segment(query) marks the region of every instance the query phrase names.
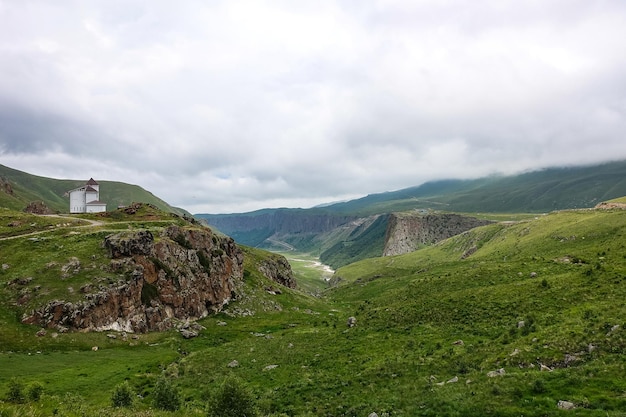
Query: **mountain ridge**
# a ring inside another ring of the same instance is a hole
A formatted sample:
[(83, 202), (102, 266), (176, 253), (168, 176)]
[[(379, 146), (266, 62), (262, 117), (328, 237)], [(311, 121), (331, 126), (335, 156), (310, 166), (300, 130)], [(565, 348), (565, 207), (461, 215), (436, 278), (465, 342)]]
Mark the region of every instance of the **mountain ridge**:
[[(360, 225), (365, 218), (401, 212), (417, 217), (429, 212), (484, 213), (542, 213), (565, 209), (594, 207), (599, 202), (626, 195), (626, 161), (616, 161), (601, 164), (543, 169), (512, 176), (492, 176), (470, 180), (456, 180), (450, 179), (428, 182), (421, 185), (400, 190), (370, 195), (359, 199), (308, 209), (263, 209), (252, 212), (226, 214), (195, 214), (200, 219), (243, 244), (272, 250), (272, 242), (277, 240), (287, 243), (300, 251), (312, 252), (334, 268), (372, 256), (382, 256), (385, 245), (386, 228), (381, 226), (381, 221), (369, 225), (374, 228), (365, 232)], [(327, 229), (315, 228), (310, 225), (320, 223), (322, 219), (332, 219), (324, 223)]]

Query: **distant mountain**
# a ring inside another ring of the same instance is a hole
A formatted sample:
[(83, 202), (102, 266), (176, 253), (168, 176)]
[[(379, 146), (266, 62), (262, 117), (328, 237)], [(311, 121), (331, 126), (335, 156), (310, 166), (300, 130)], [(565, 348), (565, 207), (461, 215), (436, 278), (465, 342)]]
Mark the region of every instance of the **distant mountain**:
[[(366, 257), (381, 256), (386, 243), (389, 213), (413, 211), (416, 215), (433, 210), (437, 211), (467, 213), (537, 213), (565, 209), (594, 207), (597, 203), (626, 195), (626, 160), (598, 165), (554, 168), (535, 171), (512, 176), (493, 176), (470, 180), (451, 179), (428, 182), (421, 185), (396, 191), (374, 194), (359, 199), (308, 209), (265, 209), (253, 212), (234, 214), (196, 214), (197, 218), (202, 219), (242, 244), (270, 249), (276, 248), (275, 242), (286, 243), (298, 250), (313, 252), (333, 266), (337, 267)], [(377, 222), (364, 220), (381, 217)]]
[[(0, 165), (0, 206), (16, 210), (22, 210), (31, 202), (41, 202), (54, 211), (65, 213), (69, 212), (69, 198), (65, 195), (67, 191), (84, 185), (89, 177), (79, 180), (64, 180), (41, 177)], [(110, 210), (136, 202), (149, 203), (164, 211), (172, 212), (181, 215), (190, 215), (185, 210), (171, 206), (167, 203), (139, 186), (118, 182), (97, 180), (100, 185), (100, 199), (108, 204), (106, 209)]]

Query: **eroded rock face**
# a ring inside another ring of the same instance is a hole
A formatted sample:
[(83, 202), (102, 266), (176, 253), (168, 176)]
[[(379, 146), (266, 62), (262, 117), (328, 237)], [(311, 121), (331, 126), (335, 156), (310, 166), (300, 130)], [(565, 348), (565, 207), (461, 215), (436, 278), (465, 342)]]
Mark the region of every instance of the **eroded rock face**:
[(258, 269), (268, 278), (284, 286), (291, 288), (296, 288), (296, 284), (291, 267), (287, 259), (281, 256), (273, 256), (266, 260), (258, 266)]
[(427, 215), (398, 213), (390, 215), (386, 235), (383, 256), (399, 255), (417, 250), (421, 246), (430, 245), (464, 232), (473, 228), (491, 223), (493, 223), (487, 220), (483, 220), (472, 217), (455, 214), (425, 214)]
[(208, 229), (169, 226), (156, 239), (150, 231), (121, 232), (107, 237), (104, 242), (111, 258), (110, 269), (126, 276), (117, 285), (87, 294), (84, 301), (73, 303), (57, 300), (50, 302), (27, 317), (22, 321), (51, 328), (60, 326), (81, 330), (115, 330), (131, 332), (144, 332), (152, 330), (164, 330), (170, 328), (175, 320), (197, 319), (218, 311), (235, 296), (235, 291), (243, 276), (243, 254), (231, 238), (217, 236)]

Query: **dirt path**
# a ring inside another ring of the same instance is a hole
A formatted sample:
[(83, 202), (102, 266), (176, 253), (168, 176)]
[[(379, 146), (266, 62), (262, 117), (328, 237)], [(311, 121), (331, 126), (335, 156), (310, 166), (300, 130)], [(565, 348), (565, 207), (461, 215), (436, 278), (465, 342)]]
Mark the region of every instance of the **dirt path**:
[[(72, 228), (72, 229), (89, 227), (100, 226), (104, 225), (105, 223), (101, 221), (86, 219), (80, 219), (67, 215), (49, 214), (51, 215), (39, 215), (42, 217), (52, 217), (72, 220), (73, 221), (78, 220), (83, 221), (89, 223), (73, 226), (69, 226), (66, 228)], [(32, 232), (29, 232), (13, 236), (4, 237), (0, 237), (0, 241), (10, 240), (15, 239), (38, 235), (40, 234), (47, 233), (51, 231), (50, 229), (45, 229)]]

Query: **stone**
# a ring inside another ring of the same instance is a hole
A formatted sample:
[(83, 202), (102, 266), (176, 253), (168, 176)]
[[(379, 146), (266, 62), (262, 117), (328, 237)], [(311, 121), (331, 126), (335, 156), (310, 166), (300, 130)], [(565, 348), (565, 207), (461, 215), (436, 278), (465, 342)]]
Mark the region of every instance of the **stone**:
[(373, 412), (369, 414), (368, 417), (378, 417), (378, 414), (375, 412)]
[(458, 340), (454, 342), (453, 341), (453, 345), (456, 345), (463, 346), (464, 344), (463, 340)]
[(551, 372), (553, 371), (552, 368), (549, 367), (543, 364), (540, 364), (540, 371), (545, 372), (543, 371)]
[(234, 368), (239, 366), (239, 362), (236, 360), (234, 360), (230, 362), (227, 366), (230, 368)]
[(268, 365), (262, 370), (266, 371), (274, 369), (278, 367), (278, 365), (274, 364), (270, 365)]
[(45, 329), (40, 329), (36, 334), (36, 336), (41, 337), (45, 336), (47, 333)]
[(557, 402), (557, 405), (558, 409), (565, 410), (572, 410), (576, 408), (575, 404), (569, 401), (561, 400)]
[(458, 382), (459, 379), (458, 376), (456, 376), (452, 378), (445, 382), (448, 383), (454, 383)]
[(487, 375), (489, 377), (493, 377), (504, 376), (506, 373), (504, 368), (500, 368), (500, 369), (493, 371), (488, 372)]
[(182, 329), (178, 332), (186, 339), (189, 339), (197, 337), (199, 334), (198, 332), (193, 330), (187, 329)]
[(347, 322), (347, 326), (350, 328), (355, 327), (357, 322), (357, 319), (354, 317), (352, 316), (348, 318)]
[(517, 325), (518, 330), (520, 328), (526, 327), (525, 326), (525, 321), (519, 321)]

